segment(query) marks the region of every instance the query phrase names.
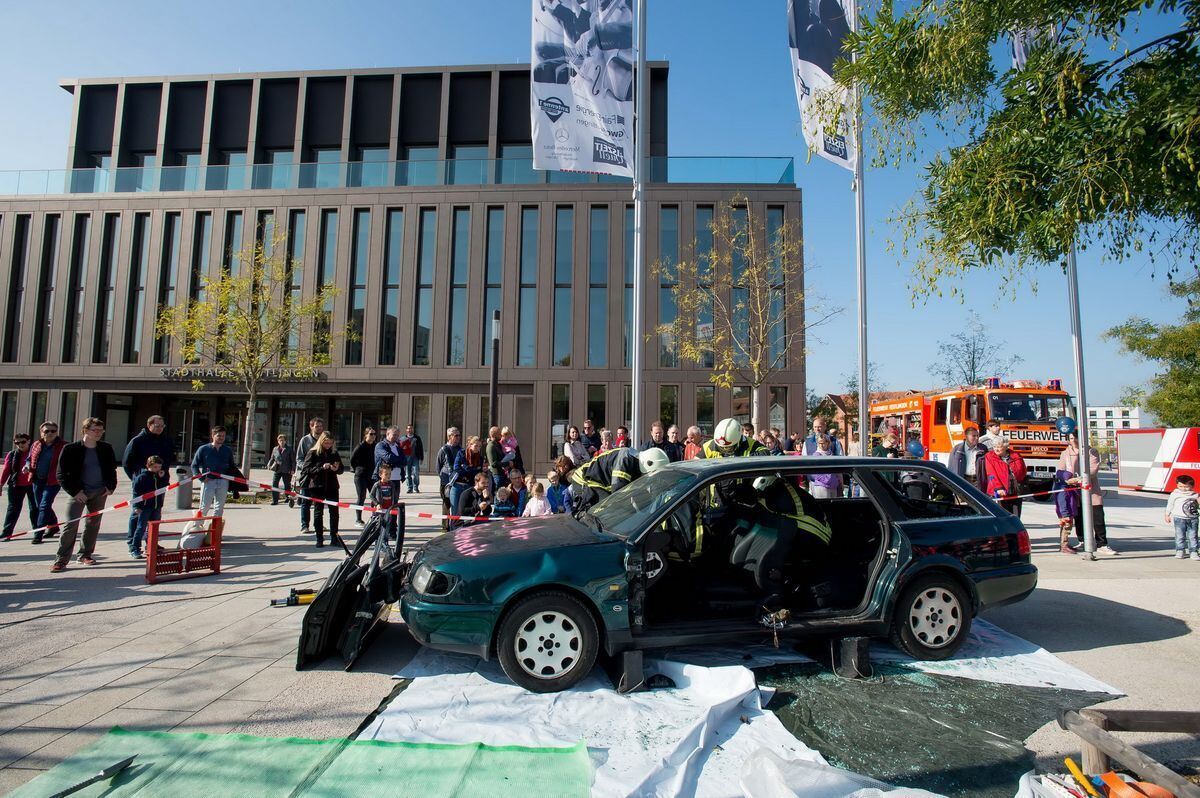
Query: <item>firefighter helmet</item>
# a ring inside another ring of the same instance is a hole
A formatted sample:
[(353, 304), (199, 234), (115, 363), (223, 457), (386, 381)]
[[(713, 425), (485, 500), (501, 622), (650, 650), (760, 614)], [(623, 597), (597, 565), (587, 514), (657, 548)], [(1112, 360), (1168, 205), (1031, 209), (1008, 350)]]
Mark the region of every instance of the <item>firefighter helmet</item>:
[(741, 425), (735, 418), (727, 418), (720, 421), (714, 429), (713, 444), (719, 451), (726, 455), (732, 454), (743, 441), (743, 435)]
[(642, 474), (649, 474), (669, 463), (669, 459), (666, 453), (660, 449), (656, 448), (651, 448), (638, 454), (638, 461)]

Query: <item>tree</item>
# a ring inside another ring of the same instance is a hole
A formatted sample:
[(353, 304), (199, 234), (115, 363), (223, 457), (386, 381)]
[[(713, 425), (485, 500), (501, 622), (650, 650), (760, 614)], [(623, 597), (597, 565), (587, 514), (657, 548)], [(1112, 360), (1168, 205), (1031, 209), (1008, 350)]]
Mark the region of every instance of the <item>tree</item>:
[[(858, 421), (859, 385), (859, 373), (856, 369), (842, 376), (849, 414), (848, 425), (852, 430), (857, 430)], [(876, 391), (885, 390), (879, 384), (877, 363), (868, 360), (867, 367), (867, 381), (871, 390)]]
[[(334, 329), (330, 320), (333, 299), (339, 291), (331, 285), (321, 287), (308, 298), (295, 297), (285, 289), (297, 264), (289, 257), (283, 239), (261, 241), (231, 256), (229, 267), (204, 285), (199, 296), (184, 305), (159, 308), (155, 331), (157, 338), (180, 343), (183, 363), (210, 365), (220, 378), (238, 384), (248, 395), (241, 461), (244, 474), (250, 468), (252, 424), (261, 384), (274, 370), (285, 370), (292, 379), (313, 379), (316, 368), (330, 363), (334, 343), (342, 339), (355, 340), (358, 333), (349, 329)], [(192, 379), (193, 391), (205, 388), (204, 379)]]
[[(913, 289), (917, 295), (939, 295), (949, 278), (981, 269), (998, 269), (1011, 277), (1029, 263), (1059, 260), (1074, 247), (1099, 240), (1116, 259), (1162, 240), (1173, 256), (1196, 259), (1200, 235), (1200, 3), (1163, 0), (1135, 3), (1124, 0), (918, 0), (899, 13), (893, 0), (882, 0), (877, 14), (846, 41), (857, 62), (838, 61), (834, 76), (845, 87), (857, 80), (870, 98), (880, 161), (893, 162), (914, 156), (918, 134), (930, 127), (945, 135), (949, 146), (927, 163), (920, 196), (900, 217), (904, 249), (915, 257)], [(1013, 30), (1029, 45), (1024, 70), (1013, 69), (1008, 56)], [(1130, 49), (1125, 36), (1148, 38), (1141, 26), (1167, 32)], [(828, 110), (825, 125), (837, 124)]]
[(822, 299), (805, 292), (805, 268), (800, 230), (795, 220), (779, 221), (779, 226), (768, 232), (766, 221), (743, 196), (717, 207), (709, 230), (701, 230), (683, 259), (655, 263), (654, 268), (662, 286), (669, 289), (674, 306), (674, 315), (658, 327), (662, 350), (672, 360), (678, 357), (711, 367), (710, 382), (726, 389), (736, 384), (749, 385), (751, 393), (751, 418), (757, 430), (767, 426), (767, 409), (763, 394), (766, 383), (775, 375), (801, 364), (807, 332), (829, 321), (841, 309), (826, 307)]
[(939, 344), (937, 360), (929, 365), (928, 370), (932, 376), (942, 381), (944, 385), (978, 385), (986, 377), (1004, 377), (1023, 359), (1018, 355), (1004, 355), (1005, 345), (992, 339), (977, 313), (971, 312), (966, 329)]
[(1174, 296), (1188, 299), (1188, 305), (1179, 323), (1160, 325), (1137, 316), (1106, 331), (1105, 337), (1118, 341), (1123, 350), (1158, 363), (1162, 370), (1151, 379), (1148, 391), (1140, 388), (1127, 389), (1125, 397), (1144, 397), (1144, 406), (1167, 427), (1185, 427), (1200, 426), (1200, 275), (1188, 281), (1170, 284), (1169, 290)]

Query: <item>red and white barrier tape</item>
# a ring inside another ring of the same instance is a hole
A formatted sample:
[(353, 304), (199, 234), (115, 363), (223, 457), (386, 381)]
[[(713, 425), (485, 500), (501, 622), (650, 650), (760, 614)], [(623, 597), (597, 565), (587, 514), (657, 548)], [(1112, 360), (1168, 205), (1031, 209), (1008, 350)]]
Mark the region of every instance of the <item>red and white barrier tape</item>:
[(135, 502), (143, 502), (160, 495), (164, 495), (168, 492), (194, 481), (199, 476), (192, 476), (153, 491), (145, 493), (133, 498), (123, 500), (97, 511), (84, 514), (77, 519), (66, 521), (61, 520), (55, 524), (51, 524), (25, 531), (14, 533), (9, 540), (45, 531), (55, 527), (61, 527), (118, 510), (129, 508)]

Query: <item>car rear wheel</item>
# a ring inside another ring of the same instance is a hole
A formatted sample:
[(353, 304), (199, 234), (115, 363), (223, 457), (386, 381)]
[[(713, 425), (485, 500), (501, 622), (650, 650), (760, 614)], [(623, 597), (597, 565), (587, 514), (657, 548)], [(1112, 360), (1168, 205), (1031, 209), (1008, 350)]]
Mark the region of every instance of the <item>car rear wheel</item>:
[(898, 648), (918, 660), (941, 660), (950, 657), (961, 647), (969, 632), (972, 619), (972, 605), (969, 597), (959, 582), (949, 575), (932, 574), (919, 577), (905, 589), (896, 607), (890, 633), (891, 642)]
[(498, 657), (505, 674), (517, 684), (533, 692), (556, 692), (572, 687), (590, 673), (597, 657), (599, 632), (594, 618), (583, 603), (571, 595), (554, 590), (527, 596), (515, 604), (504, 616), (497, 638)]

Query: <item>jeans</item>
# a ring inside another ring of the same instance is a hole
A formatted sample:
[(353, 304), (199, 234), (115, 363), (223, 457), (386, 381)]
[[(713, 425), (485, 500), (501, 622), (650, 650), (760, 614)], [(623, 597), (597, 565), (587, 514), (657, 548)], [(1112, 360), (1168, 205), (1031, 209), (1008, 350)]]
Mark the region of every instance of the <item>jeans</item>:
[(229, 485), (228, 480), (215, 478), (210, 478), (202, 483), (200, 501), (200, 516), (222, 516)]
[(39, 538), (44, 534), (57, 534), (58, 519), (53, 507), (53, 502), (62, 488), (58, 485), (52, 485), (34, 480), (33, 485), (33, 492), (38, 508), (38, 517), (34, 527), (50, 527), (43, 533), (39, 533), (35, 536)]
[(138, 507), (131, 513), (130, 528), (127, 534), (127, 544), (131, 554), (141, 554), (146, 537), (149, 523), (161, 519), (161, 507)]
[[(77, 538), (80, 517), (86, 513), (95, 513), (105, 507), (108, 494), (105, 487), (90, 491), (85, 491), (85, 498), (82, 502), (73, 497), (68, 506), (67, 521), (63, 528), (56, 559), (59, 563), (66, 564), (71, 558)], [(84, 529), (79, 553), (81, 558), (91, 556), (94, 551), (102, 519), (99, 515), (84, 520)]]
[(36, 529), (38, 514), (38, 507), (33, 495), (32, 486), (11, 485), (7, 489), (8, 506), (0, 538), (7, 538), (12, 535), (23, 504), (28, 504), (28, 513), (31, 525)]
[(289, 472), (274, 472), (272, 479), (272, 505), (276, 505), (282, 501), (290, 502), (292, 499), (290, 495), (282, 495), (277, 489), (281, 488), (285, 492), (291, 492), (291, 480), (292, 474)]
[(1200, 519), (1194, 518), (1185, 518), (1173, 517), (1175, 541), (1175, 548), (1177, 552), (1196, 552), (1200, 551), (1198, 544), (1198, 525)]
[(419, 477), (420, 461), (410, 459), (404, 468), (407, 484), (408, 492), (419, 491)]

